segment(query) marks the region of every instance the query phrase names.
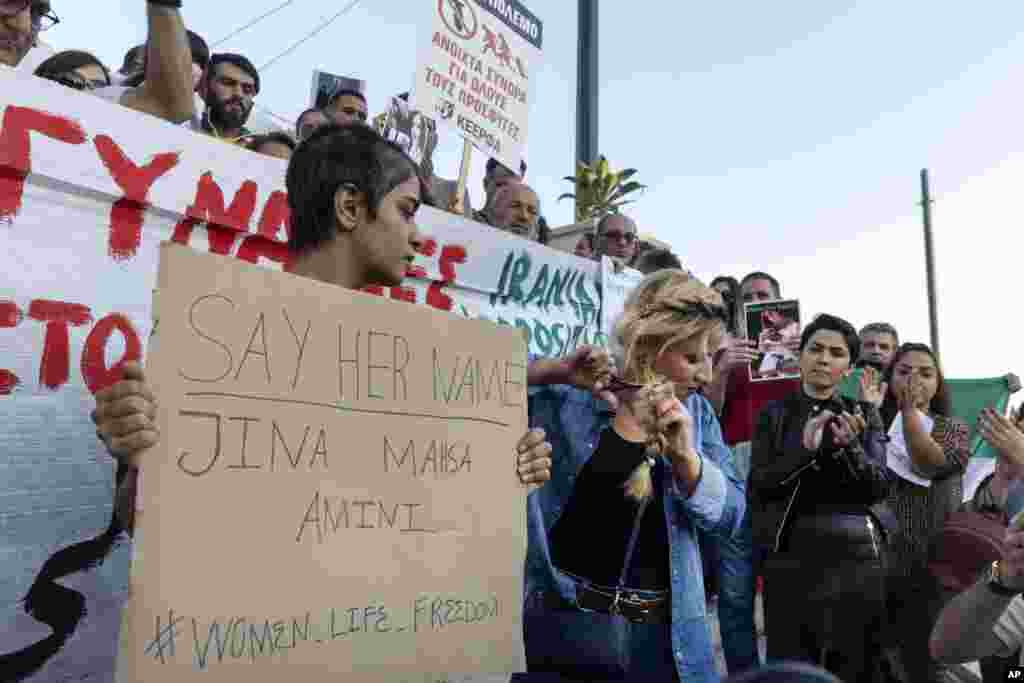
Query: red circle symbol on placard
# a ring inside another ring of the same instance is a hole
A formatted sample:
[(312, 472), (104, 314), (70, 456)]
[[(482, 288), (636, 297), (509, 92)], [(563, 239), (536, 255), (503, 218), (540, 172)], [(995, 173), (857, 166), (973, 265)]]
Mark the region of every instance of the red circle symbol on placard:
[(446, 27), (451, 33), (464, 40), (471, 40), (476, 34), (479, 26), (472, 0), (438, 0), (438, 13)]

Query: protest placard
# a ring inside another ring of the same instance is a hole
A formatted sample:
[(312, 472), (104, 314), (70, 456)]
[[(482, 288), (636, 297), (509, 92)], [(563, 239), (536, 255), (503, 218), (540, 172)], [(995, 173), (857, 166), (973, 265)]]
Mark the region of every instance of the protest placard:
[(366, 92), (366, 82), (359, 79), (337, 75), (314, 69), (312, 76), (312, 81), (310, 101), (310, 108), (322, 110), (327, 107), (338, 94), (343, 91), (353, 91), (361, 93), (365, 96)]
[(495, 158), (509, 168), (518, 170), (527, 140), (528, 120), (533, 80), (540, 66), (543, 32), (542, 22), (517, 0), (429, 0), (431, 19), (429, 26), (424, 26), (413, 93), (413, 104), (415, 108), (451, 125), (467, 140), (489, 157)]
[[(0, 512), (3, 522), (0, 538), (0, 671), (25, 683), (61, 680), (113, 681), (122, 606), (127, 598), (130, 542), (112, 519), (114, 467), (90, 420), (94, 393), (116, 379), (122, 361), (144, 359), (148, 351), (159, 243), (168, 240), (278, 272), (286, 264), (289, 211), (284, 185), (285, 162), (241, 149), (31, 75), (0, 68), (0, 118), (2, 122), (0, 217), (0, 398), (5, 423), (0, 432)], [(464, 318), (483, 319), (514, 328), (528, 340), (532, 354), (562, 356), (580, 344), (603, 343), (599, 265), (429, 207), (422, 207), (416, 218), (425, 239), (402, 286), (372, 289), (375, 295)]]
[(160, 321), (146, 367), (159, 401), (160, 444), (146, 454), (142, 474), (144, 506), (136, 515), (136, 548), (118, 666), (119, 681), (243, 680), (254, 683), (296, 676), (308, 682), (335, 680), (343, 674), (416, 674), (445, 671), (495, 673), (523, 670), (521, 607), (526, 538), (525, 491), (515, 474), (516, 443), (526, 430), (526, 345), (515, 331), (260, 268), (166, 243), (161, 249), (155, 317)]
[(745, 304), (745, 318), (748, 338), (757, 341), (758, 358), (749, 365), (750, 381), (759, 381), (788, 379), (800, 377), (799, 354), (791, 345), (799, 340), (801, 331), (800, 309), (798, 300), (780, 300), (771, 302)]
[(425, 114), (410, 108), (406, 97), (396, 96), (391, 98), (387, 112), (375, 117), (378, 130), (385, 138), (398, 144), (420, 167), (428, 177), (434, 173), (432, 157), (439, 141), (435, 121)]

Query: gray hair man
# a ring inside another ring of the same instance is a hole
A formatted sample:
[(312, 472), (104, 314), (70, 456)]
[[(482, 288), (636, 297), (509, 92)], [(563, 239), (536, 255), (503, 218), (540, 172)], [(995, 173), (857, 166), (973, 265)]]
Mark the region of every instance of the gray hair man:
[(535, 191), (526, 184), (514, 183), (501, 188), (495, 197), (493, 211), (493, 226), (497, 228), (517, 235), (526, 239), (536, 240), (538, 235), (540, 212), (540, 205), (539, 198)]
[(893, 325), (883, 322), (876, 322), (866, 325), (860, 332), (861, 350), (857, 363), (857, 367), (871, 366), (880, 371), (886, 370), (892, 362), (899, 345), (899, 334)]

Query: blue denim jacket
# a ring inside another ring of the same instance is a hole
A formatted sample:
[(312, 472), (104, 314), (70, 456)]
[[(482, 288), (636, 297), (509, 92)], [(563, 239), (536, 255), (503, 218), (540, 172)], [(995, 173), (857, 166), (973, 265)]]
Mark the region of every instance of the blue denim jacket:
[[(694, 442), (704, 459), (702, 477), (693, 495), (688, 498), (676, 485), (674, 478), (665, 478), (664, 505), (669, 536), (672, 589), (672, 637), (674, 658), (681, 681), (719, 682), (706, 613), (706, 602), (701, 560), (696, 538), (699, 529), (715, 536), (732, 538), (740, 535), (745, 508), (745, 493), (736, 478), (723, 473), (722, 464), (731, 472), (732, 455), (723, 441), (713, 409), (704, 397), (693, 393), (686, 401), (695, 429)], [(602, 431), (609, 426), (614, 415), (607, 404), (588, 393), (568, 386), (529, 387), (530, 426), (543, 428), (553, 449), (551, 481), (528, 497), (528, 550), (525, 576), (527, 596), (545, 592), (559, 592), (566, 600), (575, 601), (575, 585), (552, 566), (548, 536), (568, 502), (578, 473), (593, 454)]]

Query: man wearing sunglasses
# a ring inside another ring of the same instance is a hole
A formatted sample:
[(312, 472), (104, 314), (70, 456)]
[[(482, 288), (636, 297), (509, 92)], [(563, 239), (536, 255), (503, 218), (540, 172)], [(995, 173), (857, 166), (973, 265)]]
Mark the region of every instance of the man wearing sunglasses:
[(48, 0), (0, 0), (0, 63), (10, 67), (17, 67), (28, 52), (36, 45), (39, 33), (48, 29), (60, 21), (52, 11)]
[(613, 258), (625, 265), (630, 265), (636, 256), (638, 244), (637, 227), (634, 221), (626, 216), (619, 214), (609, 214), (602, 218), (597, 225), (595, 245), (598, 258), (605, 255)]

